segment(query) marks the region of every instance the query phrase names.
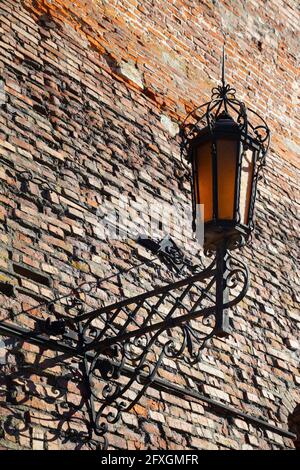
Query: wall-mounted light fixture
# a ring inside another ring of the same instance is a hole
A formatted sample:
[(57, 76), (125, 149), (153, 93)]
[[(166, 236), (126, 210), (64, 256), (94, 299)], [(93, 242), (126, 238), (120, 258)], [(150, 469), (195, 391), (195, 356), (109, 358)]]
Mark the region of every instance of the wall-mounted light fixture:
[[(63, 308), (66, 314), (59, 318), (49, 310), (59, 299), (55, 299), (47, 303), (47, 319), (36, 321), (36, 328), (32, 331), (11, 322), (0, 321), (0, 334), (16, 338), (81, 359), (92, 433), (103, 437), (103, 447), (107, 446), (106, 434), (109, 424), (116, 423), (124, 411), (130, 411), (154, 381), (165, 357), (174, 362), (186, 354), (184, 360), (191, 366), (199, 361), (201, 352), (211, 337), (227, 337), (231, 330), (228, 310), (242, 300), (248, 289), (248, 271), (245, 264), (232, 255), (231, 251), (248, 239), (252, 229), (255, 197), (259, 172), (264, 163), (269, 141), (269, 131), (265, 121), (235, 98), (235, 90), (224, 82), (224, 55), (223, 51), (222, 85), (212, 90), (212, 100), (189, 114), (182, 127), (182, 148), (192, 166), (193, 229), (199, 221), (198, 205), (204, 204), (205, 246), (213, 255), (213, 259), (206, 267), (192, 266), (174, 242), (169, 237), (159, 243), (145, 238), (138, 241), (156, 254), (158, 259), (176, 273), (181, 273), (181, 278), (172, 283), (156, 287), (150, 291), (106, 305), (100, 305), (90, 311), (76, 290), (69, 296), (64, 296)], [(101, 288), (101, 280), (90, 285), (90, 290)], [(254, 115), (254, 124), (248, 120), (248, 111)]]
[[(232, 247), (239, 246), (248, 239), (253, 227), (253, 221), (257, 182), (260, 171), (264, 164), (269, 144), (270, 132), (265, 120), (254, 111), (236, 98), (236, 90), (225, 83), (225, 53), (223, 48), (222, 75), (222, 83), (217, 88), (213, 88), (211, 101), (200, 106), (190, 113), (185, 120), (182, 127), (182, 149), (191, 165), (192, 169), (193, 227), (196, 231), (197, 224), (204, 223), (204, 248), (216, 249), (220, 241), (226, 240), (228, 246)], [(204, 212), (199, 209), (201, 204), (204, 208)]]

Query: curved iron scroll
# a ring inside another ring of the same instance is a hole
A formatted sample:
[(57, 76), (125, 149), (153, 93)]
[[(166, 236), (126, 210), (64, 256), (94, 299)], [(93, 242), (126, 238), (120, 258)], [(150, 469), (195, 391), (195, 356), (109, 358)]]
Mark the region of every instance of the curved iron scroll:
[(249, 273), (245, 264), (228, 252), (224, 243), (217, 250), (214, 260), (207, 269), (192, 275), (187, 278), (144, 294), (110, 305), (88, 315), (82, 315), (78, 327), (82, 350), (84, 354), (94, 353), (91, 361), (85, 359), (86, 374), (90, 393), (90, 400), (95, 434), (104, 436), (108, 429), (108, 425), (116, 423), (124, 412), (129, 412), (138, 402), (151, 384), (163, 369), (167, 361), (181, 360), (191, 366), (200, 360), (202, 351), (210, 338), (227, 336), (230, 332), (228, 309), (234, 306), (245, 296), (249, 282)]
[[(176, 368), (175, 361), (183, 361), (189, 368), (201, 361), (201, 353), (212, 337), (226, 337), (231, 331), (228, 309), (234, 307), (245, 296), (249, 281), (249, 274), (246, 265), (231, 254), (225, 241), (218, 246), (206, 267), (194, 266), (181, 254), (179, 248), (169, 249), (170, 243), (153, 244), (153, 249), (166, 263), (166, 257), (176, 256), (174, 262), (168, 259), (166, 264), (174, 269), (178, 274), (178, 266), (185, 277), (152, 290), (87, 312), (89, 301), (79, 293), (74, 292), (74, 297), (63, 298), (65, 315), (61, 318), (51, 321), (57, 314), (58, 304), (46, 320), (36, 320), (37, 328), (33, 331), (27, 330), (18, 326), (0, 322), (0, 334), (12, 337), (17, 337), (47, 349), (64, 352), (67, 356), (82, 358), (82, 376), (88, 392), (84, 394), (83, 403), (88, 405), (90, 417), (92, 439), (105, 449), (108, 444), (106, 436), (110, 424), (116, 423), (124, 412), (131, 411), (154, 381), (167, 371), (168, 367)], [(96, 434), (100, 439), (93, 439)], [(158, 252), (163, 246), (162, 253)]]

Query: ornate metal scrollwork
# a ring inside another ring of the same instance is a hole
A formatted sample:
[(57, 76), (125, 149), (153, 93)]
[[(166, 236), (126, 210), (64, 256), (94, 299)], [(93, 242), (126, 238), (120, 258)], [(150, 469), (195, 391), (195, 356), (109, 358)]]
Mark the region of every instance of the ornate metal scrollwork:
[[(265, 163), (265, 159), (270, 143), (270, 131), (266, 122), (258, 113), (251, 108), (246, 107), (245, 103), (236, 98), (236, 89), (225, 83), (224, 74), (222, 75), (222, 84), (212, 89), (211, 100), (201, 105), (190, 112), (186, 117), (181, 127), (181, 135), (182, 139), (181, 146), (181, 155), (184, 156), (188, 146), (188, 142), (198, 135), (202, 128), (208, 127), (211, 131), (217, 118), (224, 112), (231, 115), (238, 124), (241, 132), (246, 135), (249, 134), (260, 144), (261, 151), (259, 157), (261, 166)], [(250, 121), (248, 117), (249, 113), (252, 118)]]
[[(180, 272), (185, 274), (179, 280), (156, 287), (150, 291), (90, 310), (88, 299), (95, 301), (102, 287), (100, 281), (61, 298), (59, 305), (55, 299), (45, 306), (50, 320), (38, 320), (36, 332), (23, 331), (0, 322), (0, 333), (10, 336), (15, 335), (40, 345), (45, 348), (55, 349), (82, 359), (82, 375), (86, 388), (82, 403), (88, 405), (91, 427), (91, 442), (100, 442), (101, 448), (106, 448), (108, 444), (106, 434), (110, 426), (117, 422), (123, 413), (132, 410), (170, 361), (182, 361), (190, 367), (201, 360), (201, 353), (211, 338), (227, 336), (230, 330), (228, 310), (239, 302), (247, 291), (249, 274), (246, 265), (230, 253), (230, 248), (224, 242), (213, 254), (206, 267), (193, 266), (172, 241), (166, 239), (165, 244), (155, 242), (152, 247), (159, 257), (159, 249), (163, 245), (163, 255), (160, 259), (170, 266), (174, 265), (174, 271), (181, 264)], [(65, 316), (58, 318), (58, 314), (63, 312)]]
[[(219, 251), (203, 276), (203, 270), (196, 274), (195, 267), (188, 266), (192, 273), (190, 277), (125, 301), (117, 303), (82, 316), (82, 322), (78, 316), (81, 342), (84, 354), (93, 353), (93, 361), (86, 361), (86, 371), (92, 405), (94, 427), (95, 433), (104, 436), (108, 429), (108, 425), (116, 423), (124, 412), (129, 412), (138, 402), (153, 382), (167, 359), (183, 361), (192, 366), (200, 361), (201, 353), (209, 340), (215, 336), (220, 336), (220, 324), (224, 324), (217, 315), (227, 315), (227, 310), (237, 304), (244, 296), (248, 288), (249, 274), (246, 265), (228, 252), (224, 258), (218, 260), (222, 255)], [(220, 287), (222, 299), (221, 309), (217, 312), (216, 297), (220, 296)], [(220, 263), (225, 268), (221, 273), (218, 267)], [(106, 381), (105, 385), (99, 386), (100, 381)]]

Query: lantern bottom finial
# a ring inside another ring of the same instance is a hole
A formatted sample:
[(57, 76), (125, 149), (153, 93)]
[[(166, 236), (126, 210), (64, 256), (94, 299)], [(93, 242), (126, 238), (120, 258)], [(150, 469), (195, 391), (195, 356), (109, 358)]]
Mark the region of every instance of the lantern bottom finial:
[(228, 249), (232, 250), (240, 247), (244, 245), (248, 239), (250, 234), (249, 230), (233, 223), (224, 221), (222, 224), (219, 224), (211, 222), (205, 223), (204, 230), (204, 249), (211, 251), (216, 251), (220, 244), (225, 242)]

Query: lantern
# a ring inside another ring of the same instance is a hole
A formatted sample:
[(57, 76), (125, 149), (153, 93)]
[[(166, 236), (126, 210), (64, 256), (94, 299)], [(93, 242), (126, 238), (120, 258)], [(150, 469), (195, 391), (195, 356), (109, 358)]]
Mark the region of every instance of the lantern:
[[(264, 163), (269, 143), (269, 130), (264, 120), (254, 111), (246, 108), (244, 104), (235, 98), (235, 90), (225, 83), (224, 76), (224, 61), (223, 63), (222, 85), (212, 90), (212, 100), (193, 111), (184, 122), (183, 131), (183, 148), (192, 167), (191, 181), (192, 185), (193, 211), (193, 229), (196, 230), (197, 224), (204, 223), (204, 248), (213, 248), (217, 246), (220, 240), (226, 240), (231, 248), (238, 246), (247, 240), (253, 228), (254, 207), (257, 183), (259, 172)], [(249, 122), (248, 113), (253, 113), (254, 123)]]

